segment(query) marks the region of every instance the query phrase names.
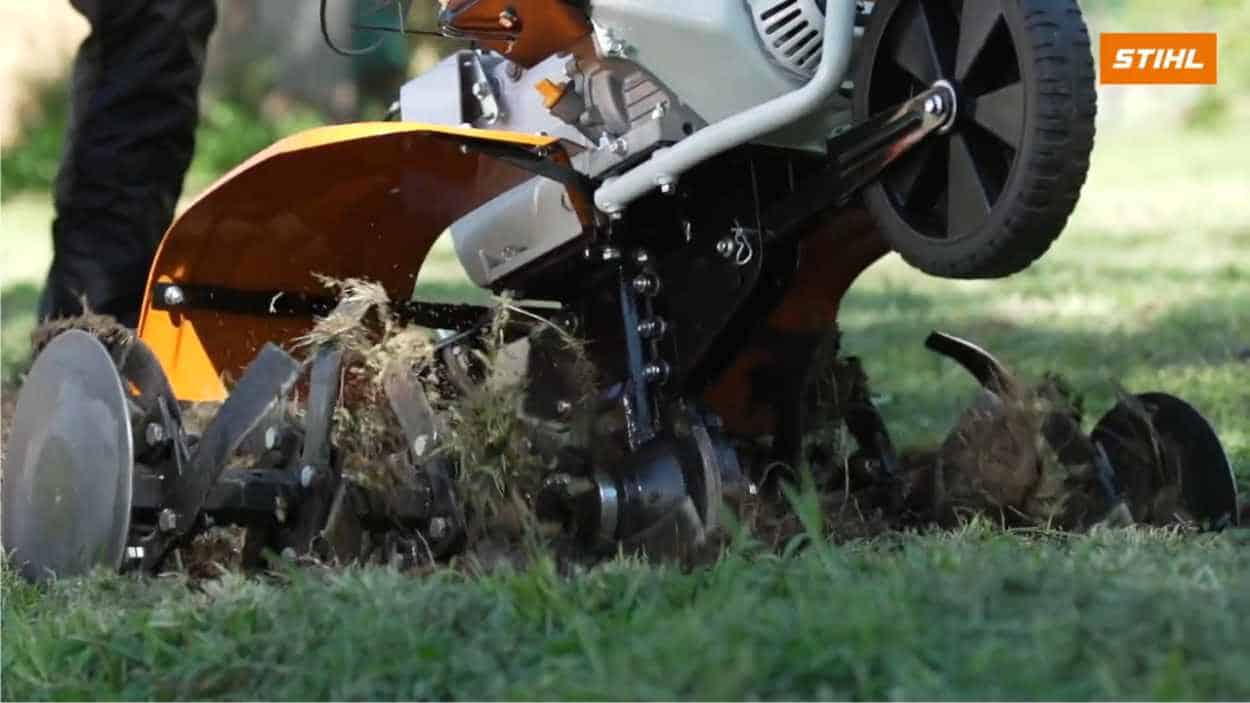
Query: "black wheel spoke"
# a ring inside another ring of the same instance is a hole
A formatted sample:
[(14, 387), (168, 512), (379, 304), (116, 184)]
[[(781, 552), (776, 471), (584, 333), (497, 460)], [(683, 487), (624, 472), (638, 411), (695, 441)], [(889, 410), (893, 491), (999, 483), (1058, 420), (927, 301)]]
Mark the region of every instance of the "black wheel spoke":
[(966, 79), (973, 66), (985, 48), (991, 34), (1002, 16), (1002, 10), (998, 0), (966, 0), (963, 4), (955, 72), (956, 79), (962, 81)]
[(1024, 114), (1024, 95), (1022, 82), (1016, 82), (997, 90), (975, 98), (970, 106), (971, 119), (1014, 149), (1018, 149), (1022, 138)]
[(989, 214), (991, 207), (990, 199), (969, 146), (961, 135), (953, 134), (950, 140), (950, 146), (948, 170), (947, 236), (953, 238), (964, 232), (975, 229)]
[(924, 85), (930, 85), (941, 77), (940, 61), (931, 24), (924, 10), (924, 2), (910, 3), (904, 11), (907, 16), (900, 19), (903, 23), (898, 32), (893, 47), (893, 57), (896, 63)]

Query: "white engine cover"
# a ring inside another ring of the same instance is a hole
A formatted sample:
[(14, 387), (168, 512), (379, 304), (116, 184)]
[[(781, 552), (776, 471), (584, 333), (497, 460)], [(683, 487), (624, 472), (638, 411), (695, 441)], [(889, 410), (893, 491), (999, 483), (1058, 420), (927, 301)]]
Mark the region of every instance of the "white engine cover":
[[(756, 29), (754, 13), (746, 0), (591, 0), (591, 17), (600, 46), (614, 46), (659, 78), (709, 125), (795, 90), (808, 77), (785, 69), (770, 56)], [(766, 144), (819, 150), (833, 129), (850, 121), (849, 102), (840, 98), (812, 118), (762, 140)]]

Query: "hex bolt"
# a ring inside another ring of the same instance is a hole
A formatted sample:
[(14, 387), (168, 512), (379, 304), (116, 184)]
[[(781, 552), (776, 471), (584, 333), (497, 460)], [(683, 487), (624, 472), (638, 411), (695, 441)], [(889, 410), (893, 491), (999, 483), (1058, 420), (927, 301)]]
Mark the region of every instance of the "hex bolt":
[(300, 474), (300, 483), (302, 487), (309, 488), (313, 483), (317, 476), (317, 469), (311, 465), (306, 465), (302, 467)]
[(608, 44), (606, 51), (609, 56), (623, 58), (627, 55), (628, 51), (627, 45), (622, 40), (616, 39), (612, 39)]
[(163, 300), (166, 305), (173, 306), (177, 306), (182, 305), (185, 301), (185, 296), (181, 287), (175, 285), (171, 285), (164, 289)]
[(658, 279), (651, 275), (647, 274), (638, 274), (632, 281), (632, 286), (635, 292), (641, 295), (648, 296), (654, 296), (659, 292), (660, 286)]
[(145, 442), (150, 447), (156, 446), (164, 441), (166, 437), (164, 427), (159, 423), (153, 422), (146, 425), (144, 435)]
[(668, 104), (665, 100), (657, 103), (651, 112), (650, 115), (653, 120), (661, 120), (666, 116), (668, 109)]
[(475, 98), (482, 100), (486, 98), (490, 93), (489, 86), (484, 82), (477, 82), (472, 85), (471, 91)]
[(428, 528), (428, 536), (432, 539), (437, 541), (446, 537), (448, 530), (448, 523), (446, 518), (442, 517), (435, 517), (430, 520)]
[(651, 383), (662, 384), (666, 382), (670, 374), (670, 366), (662, 360), (646, 365), (643, 370), (643, 375), (646, 380)]
[(660, 192), (665, 195), (672, 195), (676, 193), (677, 189), (675, 183), (670, 181), (666, 181), (661, 183), (659, 187)]
[(629, 149), (628, 141), (623, 137), (612, 140), (608, 145), (609, 153), (620, 156), (627, 154)]
[(561, 399), (556, 402), (556, 412), (559, 417), (564, 418), (568, 417), (572, 411), (573, 405), (569, 400)]
[(158, 514), (158, 529), (163, 532), (172, 532), (177, 528), (178, 520), (178, 514), (169, 508), (164, 508)]
[(725, 258), (729, 258), (734, 254), (735, 248), (735, 242), (730, 238), (726, 237), (719, 240), (716, 244), (716, 252), (721, 256)]
[(661, 337), (665, 335), (667, 331), (667, 323), (661, 318), (657, 317), (641, 321), (638, 325), (637, 330), (639, 335), (645, 339), (653, 339)]
[(513, 8), (509, 7), (500, 12), (498, 16), (498, 22), (501, 27), (508, 30), (515, 28), (519, 19), (518, 15)]
[(518, 64), (513, 62), (508, 64), (505, 70), (506, 75), (510, 80), (515, 82), (520, 80), (523, 75), (523, 68)]

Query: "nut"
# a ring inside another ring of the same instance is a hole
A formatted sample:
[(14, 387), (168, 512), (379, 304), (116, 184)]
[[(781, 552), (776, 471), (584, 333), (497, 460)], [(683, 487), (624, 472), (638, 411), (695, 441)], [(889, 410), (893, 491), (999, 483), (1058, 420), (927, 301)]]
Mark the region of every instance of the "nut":
[(670, 366), (665, 362), (661, 360), (646, 366), (643, 370), (644, 377), (648, 382), (662, 384), (666, 382), (671, 372)]
[(266, 428), (264, 435), (264, 445), (267, 450), (273, 450), (277, 448), (279, 439), (279, 434), (278, 429), (274, 426), (270, 426)]
[(158, 529), (163, 532), (170, 532), (175, 530), (178, 525), (178, 514), (171, 509), (165, 508), (160, 511), (158, 515)]
[(640, 274), (635, 276), (632, 282), (632, 286), (635, 292), (641, 295), (648, 296), (653, 296), (659, 292), (660, 286), (658, 279), (653, 276), (646, 274)]
[(144, 437), (146, 444), (150, 447), (161, 444), (166, 438), (164, 427), (160, 423), (152, 422), (145, 427)]
[(645, 320), (639, 323), (637, 330), (639, 335), (646, 339), (652, 339), (662, 337), (667, 331), (667, 323), (660, 317)]

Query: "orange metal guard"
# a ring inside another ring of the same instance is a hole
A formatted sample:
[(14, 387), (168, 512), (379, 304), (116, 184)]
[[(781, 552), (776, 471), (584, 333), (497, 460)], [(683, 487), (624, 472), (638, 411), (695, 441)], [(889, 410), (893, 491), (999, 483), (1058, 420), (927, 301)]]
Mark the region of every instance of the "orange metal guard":
[(314, 274), (338, 278), (357, 277), (379, 281), (395, 299), (409, 299), (419, 270), (433, 242), (456, 219), (532, 175), (495, 159), (460, 150), (465, 139), (536, 147), (552, 147), (554, 138), (502, 132), (397, 123), (365, 123), (318, 128), (286, 138), (240, 165), (208, 189), (174, 222), (162, 241), (151, 270), (140, 323), (140, 336), (157, 353), (179, 399), (190, 401), (219, 400), (226, 396), (223, 374), (236, 378), (266, 342), (286, 343), (308, 330), (310, 318), (243, 315), (205, 310), (166, 311), (152, 307), (151, 293), (157, 283), (215, 286), (244, 291), (284, 291), (325, 294)]

